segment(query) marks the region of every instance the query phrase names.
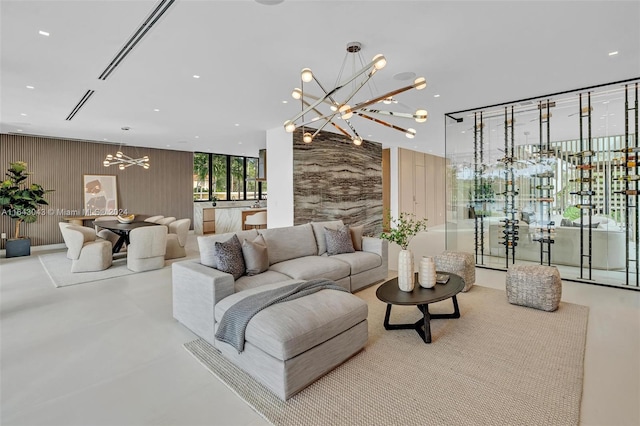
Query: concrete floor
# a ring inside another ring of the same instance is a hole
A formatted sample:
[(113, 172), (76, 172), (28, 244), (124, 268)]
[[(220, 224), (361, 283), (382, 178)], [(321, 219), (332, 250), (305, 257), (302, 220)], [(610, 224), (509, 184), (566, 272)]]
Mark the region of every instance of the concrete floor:
[[(193, 359), (181, 345), (196, 337), (171, 317), (171, 268), (69, 287), (55, 288), (46, 274), (34, 252), (30, 258), (0, 259), (1, 425), (259, 425), (267, 423), (247, 405)], [(640, 425), (640, 292), (588, 285), (564, 281), (562, 301), (590, 306), (581, 423), (587, 425)], [(504, 272), (477, 269), (477, 285), (504, 289)], [(426, 254), (443, 245), (437, 232), (415, 241), (417, 251)], [(190, 235), (188, 247), (192, 254), (196, 248), (195, 238)]]

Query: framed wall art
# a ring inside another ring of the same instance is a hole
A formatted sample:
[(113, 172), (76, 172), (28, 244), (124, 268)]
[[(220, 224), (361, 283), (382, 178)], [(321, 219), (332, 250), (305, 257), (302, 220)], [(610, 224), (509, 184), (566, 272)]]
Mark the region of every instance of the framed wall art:
[(84, 210), (84, 215), (90, 216), (95, 215), (118, 215), (118, 209), (117, 196), (116, 175), (83, 175)]

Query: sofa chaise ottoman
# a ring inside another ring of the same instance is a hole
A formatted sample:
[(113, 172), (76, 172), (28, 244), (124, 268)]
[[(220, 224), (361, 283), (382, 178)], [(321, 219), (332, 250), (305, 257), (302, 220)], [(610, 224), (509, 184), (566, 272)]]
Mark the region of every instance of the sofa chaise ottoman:
[[(246, 328), (244, 350), (240, 352), (230, 344), (214, 339), (214, 346), (229, 360), (263, 384), (280, 398), (286, 400), (352, 356), (363, 348), (369, 338), (367, 321), (368, 309), (366, 302), (348, 292), (324, 289), (314, 293), (292, 300), (270, 306), (256, 314), (249, 322)], [(300, 281), (291, 280), (286, 283), (271, 284), (233, 294), (219, 301), (215, 308), (216, 330), (225, 313), (230, 307), (249, 296)]]

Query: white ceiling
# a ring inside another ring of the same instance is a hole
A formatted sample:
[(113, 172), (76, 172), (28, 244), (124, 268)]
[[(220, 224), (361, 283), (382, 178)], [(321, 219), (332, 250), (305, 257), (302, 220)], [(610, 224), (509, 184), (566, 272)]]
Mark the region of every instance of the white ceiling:
[[(413, 140), (382, 126), (354, 123), (360, 133), (387, 146), (400, 146), (441, 155), (444, 151), (444, 113), (640, 76), (640, 1), (328, 1), (287, 0), (271, 7), (252, 1), (200, 1), (178, 0), (105, 82), (97, 77), (156, 5), (156, 0), (124, 1), (35, 1), (1, 0), (1, 92), (0, 131), (99, 141), (123, 142), (132, 145), (192, 151), (206, 151), (252, 155), (265, 145), (265, 130), (278, 127), (301, 109), (290, 97), (291, 90), (299, 85), (299, 69), (309, 66), (326, 86), (334, 84), (349, 41), (361, 41), (365, 60), (383, 52), (389, 64), (374, 77), (379, 94), (407, 84), (392, 77), (399, 72), (413, 72), (428, 79), (426, 90), (408, 92), (397, 97), (404, 104), (429, 110), (429, 120), (424, 124), (398, 125), (417, 128), (418, 134)], [(88, 89), (96, 92), (72, 121), (64, 120)], [(50, 33), (49, 38), (39, 34), (40, 29)], [(123, 125), (133, 129), (125, 134)]]

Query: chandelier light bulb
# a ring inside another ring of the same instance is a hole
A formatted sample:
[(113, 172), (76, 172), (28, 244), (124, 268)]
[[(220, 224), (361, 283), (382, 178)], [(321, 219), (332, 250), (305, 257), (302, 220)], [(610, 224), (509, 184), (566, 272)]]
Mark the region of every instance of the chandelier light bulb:
[(352, 140), (354, 145), (359, 146), (361, 145), (363, 141), (361, 137), (357, 136), (354, 136)]
[(296, 129), (296, 125), (290, 120), (289, 120), (284, 123), (284, 128), (286, 132), (291, 133)]
[(383, 103), (389, 105), (387, 104), (391, 104), (393, 99), (390, 97), (383, 99)]
[(117, 151), (119, 152), (116, 152), (116, 157), (118, 158), (122, 158), (123, 154), (121, 151)]
[(109, 167), (110, 164), (108, 160), (104, 160), (103, 163), (104, 167)]
[(353, 112), (349, 110), (352, 108), (347, 104), (345, 104), (341, 106), (338, 111), (341, 113), (341, 118), (345, 120), (346, 120), (352, 117), (353, 116)]
[(149, 157), (145, 155), (143, 158), (144, 163), (145, 162), (148, 162), (149, 161)]
[(106, 160), (111, 161), (113, 158), (114, 157), (110, 154), (109, 153), (106, 157)]
[(148, 169), (150, 168), (150, 164), (149, 163), (145, 163), (143, 166), (144, 169)]
[(303, 136), (303, 142), (306, 143), (311, 143), (313, 138), (312, 134), (308, 132), (305, 132)]
[(420, 109), (416, 111), (414, 115), (415, 119), (416, 122), (421, 123), (426, 121), (428, 116), (428, 112), (427, 111), (423, 109)]
[(374, 56), (373, 60), (374, 62), (374, 68), (377, 70), (379, 70), (385, 67), (386, 65), (386, 58), (381, 54), (377, 54), (379, 55)]
[(412, 128), (408, 128), (405, 134), (405, 135), (407, 138), (412, 139), (414, 138), (416, 134), (416, 130)]
[(291, 95), (294, 99), (298, 100), (302, 98), (302, 92), (300, 88), (294, 88), (294, 89)]
[(336, 112), (338, 110), (338, 106), (334, 104), (333, 103), (330, 107), (331, 111)]
[(419, 77), (414, 81), (415, 89), (417, 90), (421, 90), (427, 87), (426, 79), (423, 77)]
[(120, 170), (124, 170), (125, 169), (125, 165), (124, 164), (120, 164), (119, 167)]
[(301, 78), (303, 82), (309, 82), (313, 79), (313, 75), (311, 69), (307, 68), (303, 68), (301, 72)]

